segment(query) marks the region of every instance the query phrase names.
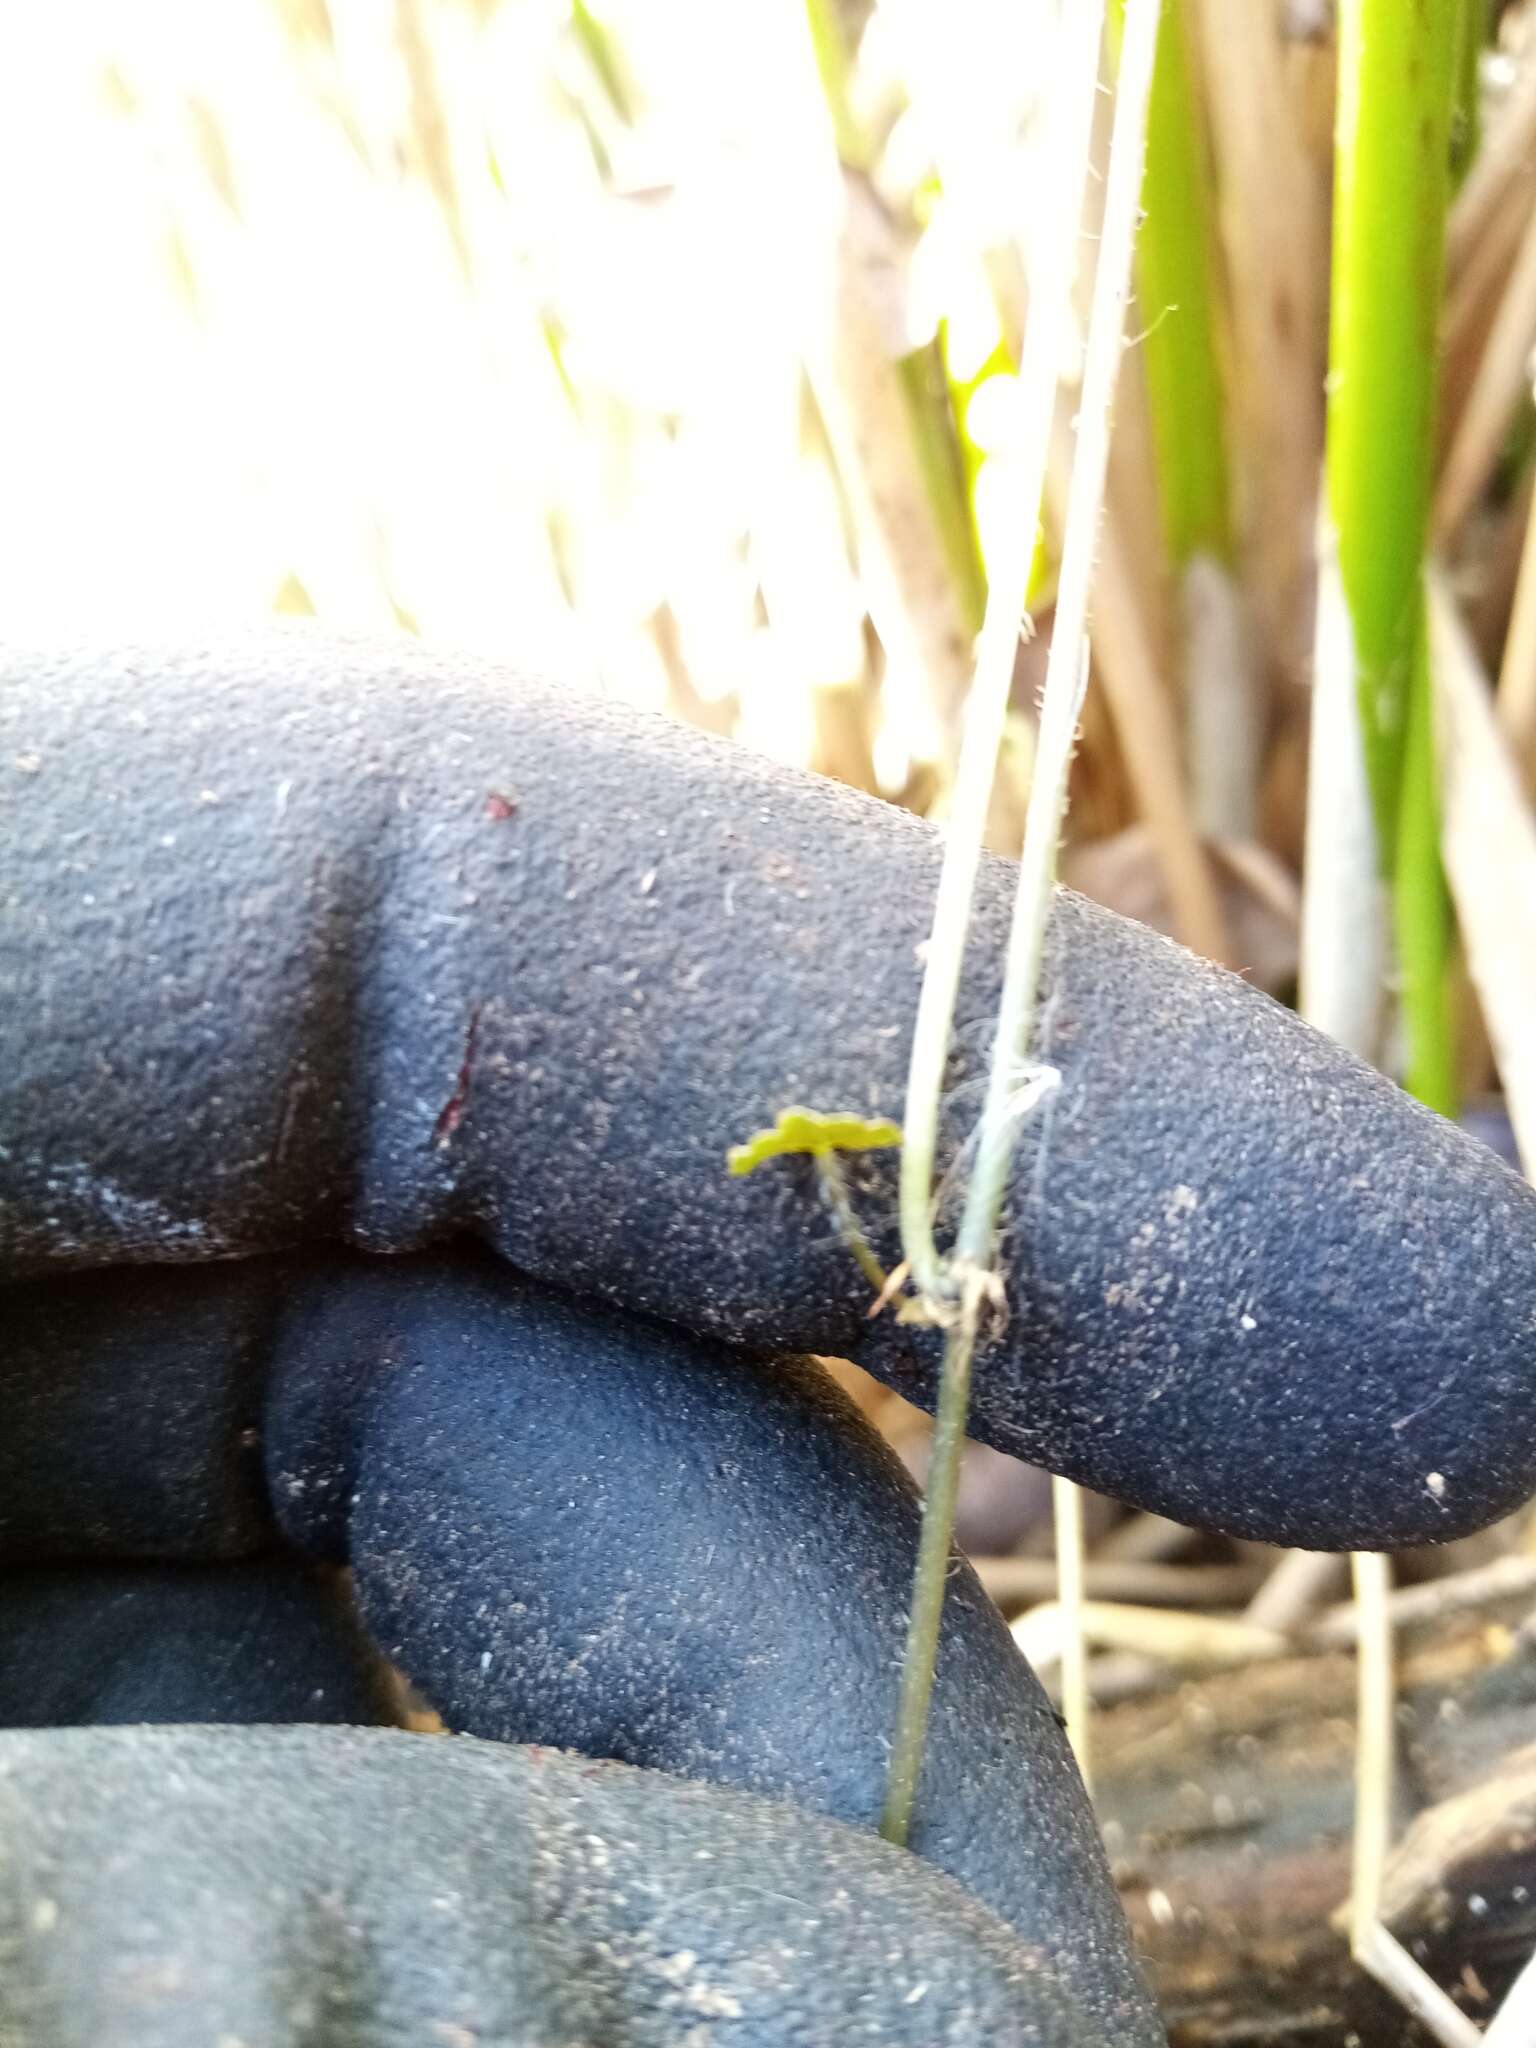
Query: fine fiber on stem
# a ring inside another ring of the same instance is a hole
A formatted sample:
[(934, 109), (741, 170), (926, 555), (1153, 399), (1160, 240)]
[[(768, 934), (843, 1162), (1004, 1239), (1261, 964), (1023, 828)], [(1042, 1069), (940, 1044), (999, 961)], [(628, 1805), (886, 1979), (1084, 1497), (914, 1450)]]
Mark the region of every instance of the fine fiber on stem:
[(982, 1315), (1000, 1290), (992, 1265), (1010, 1158), (1022, 1109), (1040, 1096), (1039, 1078), (1026, 1065), (1076, 726), (1087, 678), (1085, 628), (1107, 459), (1110, 410), (1123, 347), (1123, 330), (1139, 205), (1147, 111), (1158, 26), (1158, 0), (1127, 0), (1098, 264), (1095, 276), (1053, 640), (1047, 670), (1040, 738), (985, 1103), (951, 1273), (959, 1288), (958, 1316), (947, 1335), (938, 1403), (939, 1424), (931, 1463), (882, 1832), (904, 1842), (922, 1762), (973, 1359)]

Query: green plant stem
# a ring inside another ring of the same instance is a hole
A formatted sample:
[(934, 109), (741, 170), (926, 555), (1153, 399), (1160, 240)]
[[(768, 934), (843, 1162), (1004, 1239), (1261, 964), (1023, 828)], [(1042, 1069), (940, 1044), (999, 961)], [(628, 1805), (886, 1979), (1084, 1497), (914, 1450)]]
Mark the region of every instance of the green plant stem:
[(1448, 188), (1448, 135), (1462, 0), (1425, 0), (1410, 18), (1397, 0), (1343, 0), (1339, 21), (1339, 99), (1325, 491), (1353, 633), (1367, 768), (1384, 874), (1393, 867), (1415, 641), (1421, 627), (1421, 575), (1432, 481), (1434, 388)]
[(889, 1277), (870, 1245), (854, 1210), (840, 1162), (833, 1151), (823, 1150), (813, 1154), (824, 1193), (837, 1221), (840, 1235), (877, 1295), (883, 1294), (889, 1285)]
[[(1447, 981), (1451, 923), (1440, 852), (1423, 572), (1434, 461), (1433, 425), (1453, 106), (1464, 80), (1465, 0), (1422, 0), (1410, 13), (1392, 0), (1342, 0), (1339, 24), (1339, 102), (1336, 158), (1326, 492), (1349, 636), (1339, 674), (1350, 664), (1379, 874), (1390, 886), (1406, 1043), (1405, 1082), (1412, 1092), (1446, 1112), (1454, 1107), (1454, 1066)], [(1379, 1922), (1380, 1895), (1391, 1828), (1394, 1710), (1388, 1560), (1357, 1555), (1354, 1567), (1360, 1637), (1357, 1796), (1352, 1862), (1351, 1949), (1357, 1960), (1447, 2042), (1475, 2039), (1475, 2030)], [(1325, 825), (1317, 763), (1308, 819)], [(1337, 886), (1338, 877), (1309, 870), (1308, 892)], [(1373, 887), (1366, 873), (1349, 886)]]
[(571, 0), (571, 20), (577, 39), (617, 118), (627, 127), (634, 127), (639, 111), (639, 98), (619, 45), (611, 29), (595, 15), (586, 0)]
[(874, 159), (873, 145), (854, 110), (849, 89), (851, 60), (834, 0), (805, 0), (806, 17), (819, 78), (831, 121), (839, 160), (849, 169), (868, 170)]
[[(1199, 552), (1230, 566), (1233, 546), (1224, 423), (1225, 398), (1216, 349), (1209, 169), (1205, 159), (1200, 111), (1192, 86), (1185, 35), (1182, 0), (1163, 0), (1148, 126), (1142, 224), (1137, 245), (1136, 272), (1145, 369), (1164, 536), (1170, 562), (1179, 571)], [(1115, 17), (1123, 18), (1124, 0), (1116, 0)]]
[(1438, 861), (1426, 675), (1419, 675), (1425, 633), (1422, 576), (1433, 474), (1437, 326), (1442, 288), (1451, 124), (1466, 0), (1423, 0), (1410, 17), (1396, 0), (1342, 0), (1339, 24), (1339, 99), (1326, 472), (1326, 494), (1353, 643), (1357, 699), (1380, 871), (1391, 887), (1396, 945), (1403, 972), (1402, 1010), (1410, 1085), (1422, 1085), (1441, 1108), (1453, 1103), (1446, 975), (1448, 916)]
[(881, 1835), (900, 1846), (907, 1843), (922, 1764), (948, 1573), (961, 1458), (966, 1432), (980, 1299), (974, 1288), (968, 1289), (956, 1324), (947, 1333), (903, 1664), (901, 1694), (880, 1825)]
[(960, 1314), (946, 1341), (924, 1513), (882, 1830), (892, 1840), (904, 1842), (921, 1771), (976, 1340), (983, 1305), (1001, 1292), (991, 1266), (1020, 1112), (1020, 1068), (1031, 1048), (1041, 959), (1077, 720), (1087, 679), (1086, 617), (1107, 460), (1109, 415), (1121, 357), (1142, 174), (1146, 116), (1157, 33), (1157, 0), (1127, 0), (1124, 45), (1118, 83), (1097, 271), (1095, 276), (1052, 646), (1047, 669), (1039, 746), (976, 1160), (969, 1180), (951, 1272), (958, 1281)]
[(965, 470), (965, 460), (940, 342), (936, 339), (898, 359), (896, 367), (926, 495), (964, 624), (968, 633), (975, 634), (983, 622), (986, 600), (986, 579), (975, 528)]

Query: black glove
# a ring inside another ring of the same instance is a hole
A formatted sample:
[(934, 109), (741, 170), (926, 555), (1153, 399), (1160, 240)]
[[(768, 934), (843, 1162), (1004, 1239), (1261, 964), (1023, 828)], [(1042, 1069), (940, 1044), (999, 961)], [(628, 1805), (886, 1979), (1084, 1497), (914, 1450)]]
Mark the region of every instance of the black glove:
[[(915, 1549), (917, 1508), (910, 1480), (891, 1453), (814, 1362), (726, 1353), (646, 1322), (579, 1308), (470, 1249), (395, 1259), (277, 1257), (178, 1271), (135, 1269), (13, 1286), (0, 1391), (0, 1555), (31, 1565), (0, 1582), (0, 1717), (22, 1725), (84, 1719), (381, 1719), (383, 1694), (340, 1614), (326, 1635), (324, 1599), (298, 1562), (351, 1566), (358, 1608), (373, 1636), (455, 1729), (502, 1741), (547, 1744), (753, 1791), (872, 1829), (878, 1818)], [(929, 1750), (912, 1845), (1012, 1925), (1086, 2011), (1122, 2039), (1156, 2039), (1088, 1809), (1050, 1708), (969, 1569), (957, 1563), (947, 1607)], [(124, 1573), (103, 1559), (181, 1559)]]
[(725, 1788), (529, 1749), (360, 1728), (90, 1728), (0, 1737), (0, 1940), (0, 2034), (29, 2048), (383, 2048), (822, 2048), (867, 2042), (910, 2048), (1098, 2048), (1106, 2040), (1156, 2038), (1145, 2023), (1107, 2033), (1076, 2013), (1045, 1958), (929, 1865), (853, 1828)]
[[(0, 1272), (226, 1257), (327, 1238), (386, 1253), (469, 1232), (531, 1278), (736, 1343), (851, 1356), (921, 1399), (935, 1374), (937, 1337), (879, 1315), (801, 1160), (728, 1179), (724, 1152), (786, 1107), (898, 1115), (939, 856), (938, 834), (898, 811), (687, 730), (482, 665), (292, 633), (211, 652), (13, 656), (0, 664), (0, 763), (6, 822), (0, 977)], [(1536, 1196), (1491, 1156), (1259, 994), (1147, 932), (1062, 891), (1046, 960), (1041, 1053), (1063, 1080), (1022, 1129), (1007, 1218), (1008, 1316), (979, 1355), (973, 1426), (983, 1439), (1145, 1506), (1272, 1541), (1386, 1547), (1460, 1535), (1518, 1504), (1536, 1484), (1536, 1377), (1528, 1369), (1536, 1275)], [(1014, 870), (986, 864), (952, 1073), (950, 1144), (973, 1123)], [(855, 1197), (887, 1265), (895, 1263), (892, 1154), (854, 1171)]]
[[(206, 1559), (287, 1547), (272, 1571), (324, 1602), (294, 1558), (350, 1561), (369, 1626), (456, 1729), (560, 1744), (738, 1785), (867, 1824), (879, 1807), (916, 1513), (889, 1456), (792, 1348), (847, 1352), (921, 1399), (932, 1390), (935, 1335), (880, 1316), (802, 1161), (727, 1180), (723, 1152), (790, 1102), (861, 1114), (897, 1112), (937, 855), (933, 834), (891, 811), (683, 732), (490, 672), (293, 636), (212, 657), (19, 660), (0, 682), (0, 761), (11, 764), (0, 1040), (0, 1269), (12, 1276), (0, 1408), (0, 1540), (11, 1558)], [(1007, 1237), (1009, 1313), (977, 1360), (977, 1434), (1148, 1506), (1275, 1540), (1382, 1545), (1459, 1534), (1515, 1504), (1533, 1484), (1532, 1382), (1523, 1356), (1535, 1268), (1532, 1195), (1501, 1166), (1247, 988), (1067, 895), (1054, 920), (1042, 1048), (1063, 1083), (1021, 1138)], [(968, 1572), (955, 1579), (914, 1846), (1011, 1921), (1112, 2039), (1157, 2039), (1059, 1730)], [(954, 1065), (950, 1143), (974, 1114), (975, 1032), (991, 1011), (1010, 871), (989, 867)], [(499, 1252), (371, 1262), (248, 1257), (326, 1238), (385, 1253), (467, 1233)], [(871, 1236), (894, 1259), (890, 1160), (874, 1154), (849, 1175)], [(342, 1630), (318, 1690), (374, 1719), (378, 1686)], [(869, 1957), (801, 1985), (852, 2021), (871, 1982)], [(220, 1260), (202, 1270), (47, 1279), (67, 1266)], [(136, 1770), (105, 1734), (90, 1737), (91, 1770)], [(942, 2039), (952, 2011), (918, 2007), (910, 2039)], [(412, 1756), (442, 1748), (381, 1734), (367, 1757)], [(823, 2039), (769, 2016), (751, 2040)], [(649, 1314), (715, 1341), (706, 1347), (637, 1319)]]

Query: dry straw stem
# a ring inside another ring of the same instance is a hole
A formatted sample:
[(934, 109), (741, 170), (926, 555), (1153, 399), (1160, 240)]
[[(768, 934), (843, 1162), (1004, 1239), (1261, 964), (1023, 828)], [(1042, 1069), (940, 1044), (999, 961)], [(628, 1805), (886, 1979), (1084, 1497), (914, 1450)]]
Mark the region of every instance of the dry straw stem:
[(1379, 1920), (1363, 1931), (1358, 1945), (1352, 1942), (1352, 1953), (1363, 1968), (1396, 1997), (1400, 2004), (1446, 2048), (1479, 2048), (1485, 2038), (1480, 2028), (1465, 2015)]
[(1443, 853), (1461, 924), (1469, 969), (1483, 1009), (1521, 1157), (1528, 1174), (1536, 1171), (1536, 960), (1536, 826), (1510, 746), (1495, 717), (1485, 676), (1443, 577), (1430, 576), (1429, 611), (1443, 814)]
[(1062, 1620), (1061, 1651), (1061, 1694), (1064, 1717), (1085, 1785), (1091, 1795), (1092, 1787), (1085, 1586), (1085, 1548), (1082, 1493), (1071, 1481), (1057, 1476), (1051, 1481), (1058, 1581), (1058, 1602)]
[(1062, 1602), (1040, 1604), (1013, 1624), (1013, 1637), (1037, 1669), (1065, 1658), (1077, 1629), (1096, 1647), (1131, 1652), (1183, 1670), (1234, 1668), (1284, 1655), (1293, 1647), (1284, 1635), (1233, 1619), (1178, 1610), (1089, 1600), (1082, 1603), (1080, 1621)]
[(1390, 1843), (1395, 1749), (1393, 1723), (1395, 1703), (1392, 1626), (1390, 1609), (1391, 1567), (1389, 1558), (1377, 1553), (1357, 1553), (1351, 1561), (1358, 1632), (1356, 1791), (1350, 1911), (1352, 1950), (1362, 1962), (1378, 1923), (1386, 1861)]
[(1391, 1839), (1395, 1760), (1395, 1692), (1391, 1562), (1377, 1553), (1356, 1553), (1352, 1560), (1357, 1628), (1357, 1731), (1351, 1897), (1349, 1903), (1350, 1944), (1352, 1956), (1447, 2048), (1470, 2048), (1482, 2038), (1478, 2029), (1381, 1922), (1381, 1901)]
[[(1134, 340), (1122, 362), (1105, 490), (1105, 522), (1130, 541), (1123, 551), (1140, 624), (1159, 678), (1172, 675), (1174, 627), (1167, 563), (1161, 537), (1161, 517), (1144, 348)], [(1132, 336), (1144, 335), (1146, 323), (1134, 303), (1128, 316)], [(1102, 582), (1095, 584), (1094, 613), (1098, 616), (1102, 592)]]
[[(1391, 1592), (1388, 1603), (1389, 1619), (1395, 1628), (1426, 1626), (1449, 1616), (1536, 1595), (1536, 1558), (1515, 1554), (1451, 1576)], [(1311, 1651), (1345, 1648), (1359, 1640), (1359, 1614), (1354, 1603), (1344, 1603), (1328, 1610), (1305, 1635), (1304, 1647)]]
[(1278, 1562), (1244, 1610), (1243, 1618), (1249, 1625), (1289, 1634), (1307, 1618), (1343, 1573), (1344, 1559), (1328, 1552), (1290, 1551)]
[[(1442, 322), (1442, 390), (1441, 448), (1451, 446), (1536, 198), (1536, 65), (1527, 54), (1499, 116), (1485, 137), (1452, 208), (1446, 235), (1447, 299)], [(1470, 21), (1476, 10), (1470, 0), (1465, 11)]]
[(1528, 185), (1512, 184), (1496, 214), (1448, 293), (1441, 324), (1441, 415), (1436, 432), (1442, 459), (1455, 437), (1532, 210), (1533, 195)]
[[(1164, 1606), (1229, 1607), (1253, 1593), (1261, 1575), (1259, 1568), (1246, 1564), (1185, 1565), (1095, 1557), (1086, 1559), (1082, 1574), (1084, 1597), (1104, 1601)], [(1058, 1592), (1058, 1570), (1051, 1558), (1030, 1556), (979, 1557), (971, 1560), (985, 1588), (999, 1605), (1046, 1601)]]
[[(1110, 515), (1101, 526), (1092, 631), (1099, 679), (1109, 704), (1135, 797), (1156, 849), (1180, 940), (1209, 959), (1232, 964), (1217, 885), (1187, 799), (1176, 718), (1136, 596), (1135, 578), (1117, 520)], [(1072, 451), (1064, 433), (1058, 431), (1051, 474), (1053, 510), (1064, 519), (1070, 497), (1066, 474)]]
[(1536, 63), (1527, 56), (1496, 120), (1488, 130), (1453, 205), (1447, 228), (1446, 265), (1448, 278), (1454, 287), (1514, 195), (1516, 217), (1523, 218), (1536, 194)]
[(1310, 661), (1305, 626), (1310, 609), (1314, 512), (1323, 433), (1322, 387), (1326, 345), (1327, 187), (1299, 126), (1285, 71), (1287, 50), (1276, 0), (1198, 0), (1194, 14), (1216, 172), (1217, 216), (1230, 319), (1232, 453), (1240, 550), (1266, 640), (1289, 679), (1299, 683)]
[(1521, 771), (1529, 786), (1536, 761), (1536, 529), (1535, 504), (1528, 496), (1515, 592), (1501, 663), (1497, 704), (1499, 720)]
[(907, 274), (910, 234), (888, 211), (866, 174), (877, 153), (853, 106), (849, 90), (850, 60), (833, 0), (806, 0), (807, 30), (841, 168), (842, 211), (835, 245), (830, 317), (806, 363), (848, 500), (871, 617), (890, 656), (928, 681), (934, 739), (942, 746), (956, 725), (969, 671), (971, 641), (981, 615), (981, 573), (948, 397), (935, 343), (914, 348), (908, 329)]
[(1168, 1559), (1190, 1548), (1198, 1534), (1187, 1525), (1148, 1511), (1138, 1511), (1109, 1531), (1096, 1548), (1097, 1558), (1120, 1561), (1148, 1561)]
[(1528, 785), (1532, 774), (1532, 755), (1536, 750), (1536, 518), (1531, 518), (1536, 502), (1526, 491), (1520, 561), (1516, 577), (1516, 594), (1509, 610), (1509, 628), (1503, 640), (1503, 658), (1499, 667), (1499, 721)]
[(1020, 1064), (1031, 1048), (1041, 960), (1078, 713), (1087, 682), (1085, 627), (1107, 456), (1109, 416), (1120, 361), (1142, 170), (1146, 117), (1157, 31), (1157, 0), (1129, 0), (1079, 416), (1078, 450), (1066, 523), (1053, 639), (1047, 671), (1036, 770), (1019, 874), (985, 1106), (950, 1272), (959, 1289), (958, 1318), (947, 1334), (937, 1410), (933, 1460), (923, 1521), (882, 1832), (898, 1842), (906, 1839), (921, 1763), (950, 1551), (955, 1485), (968, 1405), (971, 1364), (983, 1309), (999, 1292), (991, 1262), (1018, 1122), (1014, 1106)]
[(934, 738), (952, 732), (969, 675), (972, 626), (954, 580), (944, 537), (951, 515), (930, 491), (937, 471), (920, 440), (914, 387), (904, 363), (911, 353), (907, 324), (905, 237), (865, 177), (856, 172), (844, 172), (831, 310), (821, 340), (809, 353), (808, 370), (852, 515), (860, 568), (872, 619), (890, 658), (910, 672), (927, 678)]
[(1442, 544), (1455, 535), (1492, 476), (1519, 397), (1528, 386), (1531, 351), (1536, 344), (1536, 217), (1529, 218), (1519, 249), (1457, 424), (1436, 489), (1433, 520), (1435, 538)]

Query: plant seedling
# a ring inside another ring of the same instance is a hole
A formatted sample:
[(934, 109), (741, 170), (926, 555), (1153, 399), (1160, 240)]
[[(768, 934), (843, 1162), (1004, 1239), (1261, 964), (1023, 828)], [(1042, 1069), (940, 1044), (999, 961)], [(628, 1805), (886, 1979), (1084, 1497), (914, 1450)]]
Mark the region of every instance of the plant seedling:
[(788, 1155), (808, 1155), (813, 1159), (824, 1192), (837, 1220), (839, 1232), (878, 1296), (886, 1296), (891, 1280), (873, 1252), (855, 1214), (837, 1153), (891, 1148), (902, 1143), (901, 1127), (888, 1118), (867, 1119), (851, 1113), (824, 1113), (798, 1106), (785, 1107), (772, 1127), (760, 1130), (727, 1152), (727, 1166), (732, 1176), (745, 1176), (771, 1158)]

